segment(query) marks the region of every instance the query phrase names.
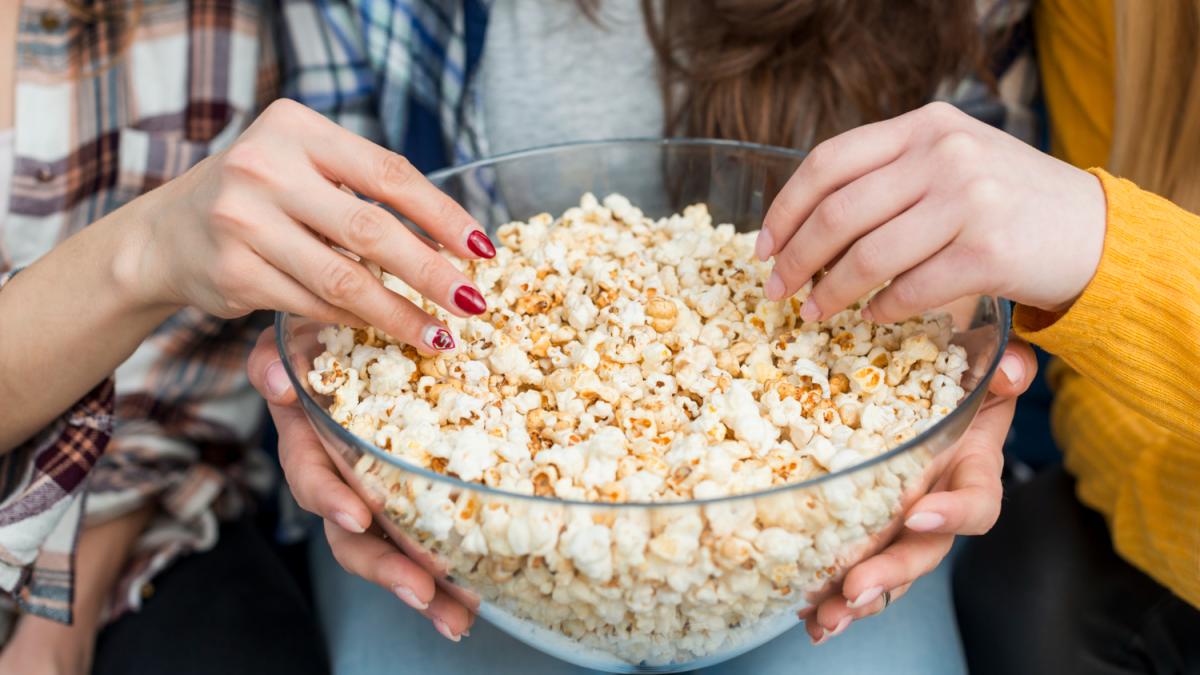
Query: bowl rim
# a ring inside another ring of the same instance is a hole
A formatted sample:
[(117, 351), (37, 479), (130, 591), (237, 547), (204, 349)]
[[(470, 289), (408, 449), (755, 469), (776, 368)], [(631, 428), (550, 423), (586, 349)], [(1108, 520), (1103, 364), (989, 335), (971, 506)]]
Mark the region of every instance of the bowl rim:
[(657, 146), (700, 147), (717, 147), (752, 150), (781, 157), (801, 160), (807, 156), (807, 151), (751, 142), (697, 137), (656, 137), (635, 136), (606, 139), (596, 139), (548, 144), (501, 153), (462, 164), (445, 167), (426, 174), (427, 180), (434, 182), (458, 174), (506, 161), (542, 155), (548, 155), (570, 149), (582, 149), (591, 147), (643, 145)]
[[(1000, 337), (997, 349), (976, 387), (948, 414), (921, 433), (893, 448), (857, 464), (802, 481), (773, 486), (764, 490), (700, 499), (648, 502), (642, 501), (598, 502), (550, 497), (513, 492), (439, 473), (403, 460), (352, 433), (333, 420), (328, 414), (307, 392), (291, 363), (283, 337), (288, 318), (295, 315), (289, 312), (276, 312), (274, 324), (276, 348), (289, 379), (311, 425), (322, 424), (344, 443), (404, 471), (460, 489), (471, 490), (503, 498), (521, 500), (539, 504), (599, 508), (662, 508), (709, 505), (769, 497), (791, 491), (808, 489), (826, 482), (853, 475), (909, 452), (972, 410), (972, 415), (978, 411), (977, 401), (987, 394), (988, 386), (1008, 345), (1011, 322), (1011, 303), (1005, 298), (980, 294), (980, 298), (990, 298), (995, 301), (999, 316), (997, 326)], [(478, 168), (527, 157), (550, 154), (569, 149), (604, 146), (637, 145), (724, 147), (755, 150), (785, 157), (804, 158), (805, 152), (773, 146), (717, 139), (685, 138), (619, 138), (554, 144), (500, 154), (429, 173), (426, 178), (435, 181)]]

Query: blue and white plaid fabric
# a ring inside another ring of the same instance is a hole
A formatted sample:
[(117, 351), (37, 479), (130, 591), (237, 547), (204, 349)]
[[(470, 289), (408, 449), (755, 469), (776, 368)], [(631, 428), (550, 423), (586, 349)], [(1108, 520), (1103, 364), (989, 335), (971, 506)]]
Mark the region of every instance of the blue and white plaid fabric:
[(490, 0), (284, 0), (283, 4), (284, 94), (323, 113), (351, 129), (402, 152), (423, 172), (469, 161), (487, 155), (478, 88), (472, 86), (483, 48)]
[[(401, 152), (425, 172), (489, 155), (477, 77), (492, 0), (282, 0), (282, 61), (284, 65), (284, 94), (320, 111), (345, 126)], [(1029, 0), (979, 0), (981, 29), (991, 33), (1006, 33), (1011, 37), (1002, 55), (993, 64), (994, 88), (972, 78), (944, 89), (940, 96), (966, 111), (1029, 142), (1035, 142), (1038, 126), (1030, 108), (1036, 93), (1036, 75), (1027, 27)]]

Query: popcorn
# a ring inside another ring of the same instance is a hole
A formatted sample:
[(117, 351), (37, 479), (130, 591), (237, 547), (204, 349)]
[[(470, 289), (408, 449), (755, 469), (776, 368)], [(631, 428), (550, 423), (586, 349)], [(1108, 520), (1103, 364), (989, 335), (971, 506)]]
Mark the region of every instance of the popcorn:
[[(965, 394), (966, 351), (950, 342), (950, 317), (935, 314), (888, 326), (871, 324), (853, 307), (819, 323), (802, 321), (797, 314), (811, 284), (786, 301), (766, 301), (761, 289), (770, 267), (753, 258), (754, 235), (713, 223), (704, 204), (656, 221), (622, 197), (586, 195), (557, 221), (547, 214), (497, 229), (502, 246), (493, 259), (458, 263), (484, 293), (489, 311), (466, 319), (449, 315), (398, 279), (373, 267), (387, 286), (441, 319), (459, 336), (457, 351), (428, 358), (372, 329), (324, 328), (318, 337), (327, 350), (315, 359), (308, 380), (337, 422), (408, 464), (510, 494), (470, 490), (455, 482), (430, 480), (367, 456), (353, 468), (371, 492), (383, 496), (385, 515), (443, 564), (458, 582), (523, 621), (634, 664), (663, 664), (707, 655), (753, 636), (760, 623), (791, 616), (901, 511), (904, 494), (919, 488), (930, 455), (920, 448), (845, 477), (831, 478), (803, 491), (784, 490), (728, 499), (854, 467), (914, 437), (953, 409)], [(622, 502), (659, 503), (642, 509)]]

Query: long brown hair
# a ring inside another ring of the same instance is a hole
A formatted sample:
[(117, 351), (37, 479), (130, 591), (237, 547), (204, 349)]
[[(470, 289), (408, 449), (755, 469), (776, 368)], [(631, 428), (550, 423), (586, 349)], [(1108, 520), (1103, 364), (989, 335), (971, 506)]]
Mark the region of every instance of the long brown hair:
[(1114, 134), (1109, 168), (1114, 171), (1194, 212), (1200, 212), (1200, 51), (1200, 0), (1159, 0), (1149, 6), (1140, 0), (1118, 0), (1115, 6), (1116, 38), (1116, 99), (1114, 113)]
[[(977, 69), (983, 57), (983, 40), (976, 21), (975, 0), (642, 0), (647, 30), (659, 58), (667, 134), (725, 138), (792, 147), (805, 146), (862, 123), (884, 119), (928, 102), (941, 83)], [(603, 0), (577, 0), (593, 20)]]

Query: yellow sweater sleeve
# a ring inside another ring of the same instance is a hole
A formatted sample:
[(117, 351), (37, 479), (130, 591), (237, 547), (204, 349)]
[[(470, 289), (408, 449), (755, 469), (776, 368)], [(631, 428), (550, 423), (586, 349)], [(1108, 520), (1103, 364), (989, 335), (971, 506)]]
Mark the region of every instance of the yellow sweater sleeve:
[(1072, 368), (1101, 385), (1104, 391), (1155, 423), (1196, 442), (1200, 442), (1200, 217), (1099, 169), (1090, 170), (1102, 181), (1107, 202), (1107, 230), (1100, 264), (1088, 287), (1065, 314), (1056, 316), (1023, 306), (1017, 308), (1014, 325), (1022, 336), (1065, 360)]
[(1053, 365), (1048, 376), (1056, 393), (1052, 416), (1054, 436), (1065, 453), (1067, 467), (1077, 479), (1080, 499), (1106, 516), (1118, 553), (1192, 604), (1200, 608), (1200, 387), (1200, 217), (1100, 170), (1093, 170), (1105, 187), (1108, 218), (1104, 250), (1095, 277), (1068, 311), (1058, 316), (1020, 305), (1013, 320), (1018, 333), (1064, 360)]
[[(1064, 316), (1051, 316), (1021, 306), (1014, 319), (1019, 333), (1068, 361), (1053, 360), (1048, 374), (1056, 394), (1052, 412), (1053, 430), (1070, 472), (1076, 477), (1080, 499), (1106, 516), (1118, 554), (1200, 608), (1200, 443), (1197, 439), (1196, 383), (1200, 383), (1200, 338), (1197, 334), (1197, 272), (1200, 229), (1196, 217), (1107, 174), (1096, 172), (1103, 184), (1108, 204), (1108, 233), (1099, 270), (1084, 294)], [(1049, 116), (1054, 154), (1080, 167), (1107, 164), (1113, 126), (1115, 26), (1113, 0), (1038, 0), (1034, 16), (1040, 70)]]

